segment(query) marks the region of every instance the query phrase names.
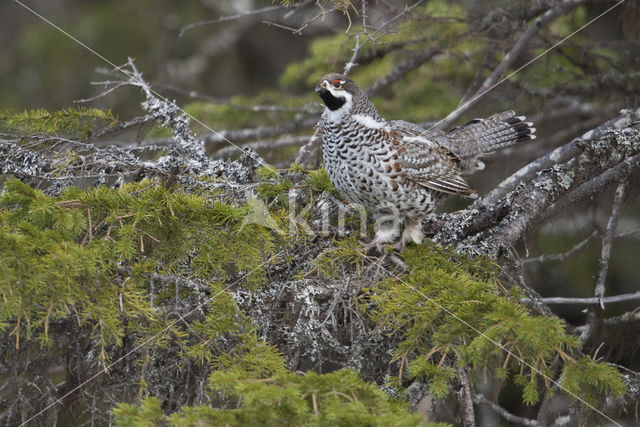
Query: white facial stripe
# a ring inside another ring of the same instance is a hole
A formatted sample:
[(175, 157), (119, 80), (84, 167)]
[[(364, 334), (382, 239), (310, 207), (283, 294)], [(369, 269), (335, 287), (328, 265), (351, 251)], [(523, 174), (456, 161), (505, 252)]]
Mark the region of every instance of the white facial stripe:
[[(324, 80), (322, 84), (322, 86), (326, 89), (335, 97), (341, 97), (347, 92), (345, 91), (334, 88), (332, 84), (326, 80)], [(341, 81), (341, 84), (344, 84), (345, 81)]]

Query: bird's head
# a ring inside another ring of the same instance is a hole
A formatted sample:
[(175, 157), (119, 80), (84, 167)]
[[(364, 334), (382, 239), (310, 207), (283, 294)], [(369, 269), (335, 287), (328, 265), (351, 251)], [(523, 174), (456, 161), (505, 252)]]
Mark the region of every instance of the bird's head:
[(356, 83), (344, 75), (337, 73), (329, 73), (321, 78), (317, 84), (315, 90), (329, 110), (335, 112), (340, 111), (348, 114), (353, 106), (354, 95), (360, 90)]
[(343, 74), (335, 73), (329, 73), (322, 77), (318, 82), (315, 89), (316, 93), (320, 96), (327, 108), (327, 118), (331, 121), (341, 121), (346, 115), (353, 114), (366, 114), (377, 117), (377, 113), (375, 108), (366, 95), (355, 82)]

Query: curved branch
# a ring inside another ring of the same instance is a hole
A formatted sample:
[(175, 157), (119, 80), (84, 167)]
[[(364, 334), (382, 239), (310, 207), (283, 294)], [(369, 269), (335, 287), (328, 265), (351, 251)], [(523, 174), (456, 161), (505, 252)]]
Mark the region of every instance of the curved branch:
[(437, 127), (441, 129), (447, 129), (461, 117), (467, 111), (477, 104), (477, 103), (484, 94), (501, 82), (499, 80), (508, 68), (512, 65), (539, 30), (558, 17), (566, 14), (586, 0), (566, 0), (556, 5), (534, 21), (523, 33), (503, 59), (503, 60), (485, 80), (470, 100), (463, 103), (438, 124)]
[(579, 137), (545, 155), (523, 167), (519, 170), (504, 180), (485, 196), (475, 202), (474, 207), (485, 206), (491, 206), (516, 188), (518, 184), (531, 180), (540, 171), (544, 169), (549, 168), (556, 164), (564, 162), (580, 153), (579, 143), (587, 143), (591, 142), (602, 134), (605, 130), (612, 129), (619, 129), (630, 125), (634, 119), (632, 118), (634, 113), (623, 110), (622, 114), (590, 130)]
[(494, 203), (491, 195), (478, 201), (470, 208), (451, 216), (434, 238), (438, 242), (457, 245), (460, 251), (485, 254), (495, 258), (500, 254), (502, 248), (510, 247), (537, 223), (546, 219), (555, 206), (564, 206), (577, 195), (585, 197), (603, 189), (607, 185), (640, 169), (640, 109), (623, 111), (622, 115), (532, 163), (511, 177), (508, 185), (515, 188)]

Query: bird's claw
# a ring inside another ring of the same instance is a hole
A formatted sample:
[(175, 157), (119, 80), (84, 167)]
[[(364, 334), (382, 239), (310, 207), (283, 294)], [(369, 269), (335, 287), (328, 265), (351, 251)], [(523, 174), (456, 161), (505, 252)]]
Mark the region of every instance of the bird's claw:
[(375, 248), (379, 254), (384, 254), (385, 252), (383, 245), (378, 241), (374, 238), (371, 242), (367, 243), (361, 241), (359, 242), (363, 245), (363, 249), (365, 253), (367, 253), (371, 251), (371, 249)]
[(404, 239), (400, 239), (399, 241), (392, 245), (393, 248), (399, 252), (404, 252), (406, 248), (406, 242)]
[(369, 253), (374, 247), (379, 254), (384, 255), (387, 253), (386, 248), (390, 247), (397, 251), (401, 253), (406, 250), (406, 243), (407, 243), (404, 239), (400, 239), (399, 241), (394, 244), (390, 245), (386, 245), (378, 241), (374, 238), (371, 242), (367, 243), (360, 241), (366, 254)]

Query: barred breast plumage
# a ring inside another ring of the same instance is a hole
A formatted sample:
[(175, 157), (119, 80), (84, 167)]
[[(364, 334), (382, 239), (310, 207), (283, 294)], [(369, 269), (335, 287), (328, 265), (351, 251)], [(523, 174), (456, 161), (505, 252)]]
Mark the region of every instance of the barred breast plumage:
[(405, 222), (404, 231), (396, 247), (402, 250), (407, 242), (412, 241), (419, 244), (423, 239), (420, 222), (421, 218), (434, 210), (438, 201), (447, 195), (458, 194), (468, 195), (473, 193), (462, 175), (463, 171), (479, 167), (479, 155), (519, 142), (535, 138), (533, 125), (511, 111), (497, 114), (486, 119), (476, 119), (447, 133), (427, 131), (412, 123), (401, 121), (388, 121), (380, 117), (373, 105), (356, 83), (344, 75), (331, 73), (321, 79), (315, 89), (327, 106), (320, 123), (323, 145), (323, 159), (329, 178), (344, 198), (372, 213), (377, 221), (376, 235), (369, 246), (382, 250), (382, 244), (394, 241), (398, 237), (401, 219)]

